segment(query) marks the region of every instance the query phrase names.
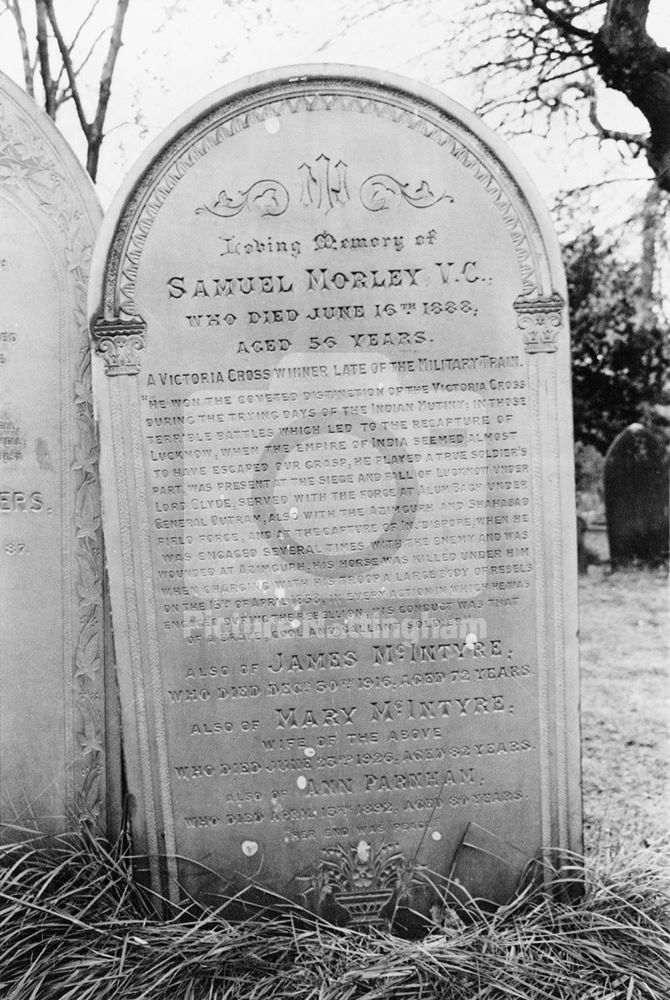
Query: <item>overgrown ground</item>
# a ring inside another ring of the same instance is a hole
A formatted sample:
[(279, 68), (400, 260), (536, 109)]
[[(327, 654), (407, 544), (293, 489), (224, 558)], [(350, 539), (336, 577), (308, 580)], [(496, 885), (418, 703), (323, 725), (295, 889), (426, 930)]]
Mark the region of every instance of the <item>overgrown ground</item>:
[(603, 843), (643, 845), (670, 832), (670, 788), (668, 784), (670, 753), (670, 674), (668, 584), (665, 573), (637, 571), (608, 574), (594, 566), (580, 581), (580, 649), (582, 680), (582, 731), (585, 845), (590, 852)]
[(59, 838), (46, 850), (39, 844), (0, 848), (0, 1000), (670, 1000), (670, 866), (666, 790), (668, 750), (668, 613), (665, 577), (650, 573), (605, 574), (598, 566), (580, 584), (583, 696), (584, 791), (587, 855), (583, 895), (565, 894), (575, 872), (566, 871), (548, 893), (529, 884), (519, 899), (491, 916), (464, 914), (465, 920), (448, 907), (435, 913), (432, 933), (420, 941), (407, 941), (388, 933), (337, 929), (303, 914), (274, 912), (270, 918), (230, 924), (221, 913), (180, 912), (165, 922), (157, 919), (149, 899), (135, 887), (127, 860), (86, 833)]

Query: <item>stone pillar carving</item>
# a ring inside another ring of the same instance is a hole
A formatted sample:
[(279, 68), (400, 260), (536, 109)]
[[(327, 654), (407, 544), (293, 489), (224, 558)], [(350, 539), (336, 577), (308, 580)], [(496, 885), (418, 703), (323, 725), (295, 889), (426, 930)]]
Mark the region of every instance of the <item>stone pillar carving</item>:
[(92, 335), (96, 352), (104, 358), (106, 376), (138, 375), (141, 367), (140, 351), (144, 350), (145, 342), (146, 323), (141, 317), (137, 316), (127, 320), (117, 318), (110, 320), (99, 318), (92, 324)]
[(514, 301), (514, 306), (517, 316), (517, 325), (523, 334), (525, 350), (528, 354), (545, 353), (554, 353), (557, 349), (557, 338), (562, 325), (562, 317), (564, 302), (561, 296), (555, 293), (545, 297), (533, 299), (521, 296)]

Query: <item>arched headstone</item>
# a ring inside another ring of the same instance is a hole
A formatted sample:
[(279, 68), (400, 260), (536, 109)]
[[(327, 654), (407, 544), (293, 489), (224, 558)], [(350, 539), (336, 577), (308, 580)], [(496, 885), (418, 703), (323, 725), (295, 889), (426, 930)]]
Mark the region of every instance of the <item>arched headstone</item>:
[(381, 73), (312, 65), (250, 79), (211, 96), (182, 117), (150, 150), (119, 192), (96, 247), (90, 299), (109, 567), (136, 846), (149, 855), (154, 885), (212, 902), (252, 885), (293, 897), (337, 920), (378, 924), (395, 908), (426, 909), (435, 882), (457, 879), (471, 894), (498, 902), (510, 897), (529, 859), (580, 845), (580, 796), (576, 635), (576, 558), (569, 349), (563, 276), (556, 238), (532, 185), (501, 142), (468, 112), (432, 91)]
[(614, 440), (607, 452), (604, 470), (604, 493), (611, 565), (613, 569), (637, 562), (657, 566), (668, 559), (668, 503), (669, 497), (668, 460), (666, 451), (659, 437), (638, 422), (624, 429)]
[(90, 257), (102, 214), (89, 178), (46, 114), (6, 77), (0, 77), (0, 603), (0, 816), (7, 838), (23, 830), (63, 831), (84, 815), (105, 829), (107, 821), (107, 748), (102, 540), (96, 438), (92, 406), (86, 302)]

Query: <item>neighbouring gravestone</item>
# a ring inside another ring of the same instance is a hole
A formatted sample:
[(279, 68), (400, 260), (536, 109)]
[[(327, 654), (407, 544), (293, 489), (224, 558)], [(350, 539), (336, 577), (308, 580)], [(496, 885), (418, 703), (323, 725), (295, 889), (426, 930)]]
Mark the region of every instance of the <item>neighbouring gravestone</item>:
[(581, 846), (576, 625), (576, 552), (568, 338), (563, 277), (556, 241), (535, 191), (505, 148), (475, 117), (437, 94), (384, 75), (321, 66), (251, 79), (215, 95), (184, 116), (151, 150), (120, 191), (95, 248), (90, 302), (95, 394), (101, 433), (101, 471), (129, 788), (135, 797), (135, 846), (149, 857), (153, 883), (176, 896), (181, 889), (208, 903), (252, 885), (288, 895), (340, 922), (382, 923), (392, 910), (429, 909), (434, 884), (453, 884), (493, 902), (509, 898), (530, 858)]
[(90, 255), (102, 214), (89, 179), (50, 120), (19, 88), (2, 75), (0, 83), (0, 567), (2, 617), (0, 628), (0, 814), (6, 838), (14, 836), (18, 828), (62, 831), (83, 814), (106, 825), (106, 757), (102, 545), (96, 440), (92, 408), (86, 300)]
[(658, 437), (640, 424), (635, 423), (624, 429), (614, 440), (607, 452), (604, 469), (604, 491), (611, 567), (615, 568), (640, 562), (650, 565), (657, 565), (668, 559), (668, 516), (669, 504), (668, 459), (664, 446)]

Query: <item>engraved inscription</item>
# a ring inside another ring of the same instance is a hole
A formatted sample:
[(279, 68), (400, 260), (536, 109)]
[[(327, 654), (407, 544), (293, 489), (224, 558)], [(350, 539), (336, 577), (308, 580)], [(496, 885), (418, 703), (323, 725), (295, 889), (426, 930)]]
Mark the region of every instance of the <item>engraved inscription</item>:
[(11, 417), (2, 417), (0, 420), (0, 462), (5, 463), (17, 462), (22, 458), (27, 442), (20, 428)]
[[(458, 121), (420, 105), (320, 90), (295, 80), (290, 101), (282, 95), (202, 118), (191, 150), (183, 133), (170, 161), (160, 157), (118, 223), (102, 295), (108, 324), (141, 314), (148, 322), (136, 378), (107, 394), (114, 455), (128, 466), (119, 518), (124, 547), (122, 615), (136, 607), (147, 616), (149, 641), (129, 619), (133, 653), (166, 734), (158, 756), (161, 810), (174, 819), (172, 854), (206, 862), (211, 874), (200, 876), (217, 893), (255, 879), (343, 922), (383, 924), (390, 905), (426, 911), (433, 890), (420, 873), (430, 870), (438, 880), (464, 867), (463, 850), (499, 839), (517, 876), (541, 843), (552, 817), (537, 807), (548, 786), (548, 676), (558, 645), (549, 638), (544, 560), (556, 533), (547, 529), (550, 490), (539, 472), (538, 382), (560, 358), (562, 303), (552, 289), (536, 223), (504, 165)], [(140, 719), (135, 740), (145, 752), (146, 737)]]
[[(0, 213), (5, 244), (0, 261), (0, 516), (2, 531), (0, 576), (6, 584), (0, 658), (3, 664), (0, 775), (2, 821), (44, 824), (44, 833), (62, 829), (83, 814), (92, 822), (105, 820), (104, 716), (101, 534), (96, 439), (93, 419), (86, 308), (89, 262), (99, 211), (85, 176), (49, 122), (4, 79), (0, 83)], [(35, 608), (39, 609), (39, 629), (34, 628)], [(21, 690), (13, 678), (10, 667), (21, 680)]]

